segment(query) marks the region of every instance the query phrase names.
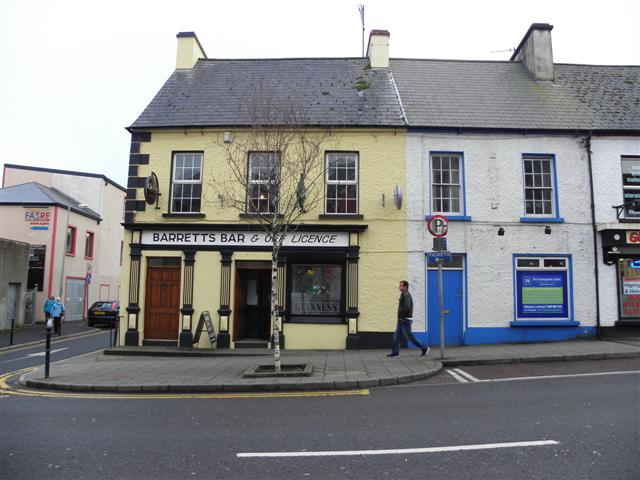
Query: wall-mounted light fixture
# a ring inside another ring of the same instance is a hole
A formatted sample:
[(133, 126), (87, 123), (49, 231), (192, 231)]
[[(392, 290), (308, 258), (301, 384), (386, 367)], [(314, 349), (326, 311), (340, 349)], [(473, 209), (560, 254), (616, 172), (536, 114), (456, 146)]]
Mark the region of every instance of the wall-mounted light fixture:
[(546, 227), (545, 225), (544, 233), (548, 235), (551, 234), (551, 227), (547, 225)]
[(498, 229), (497, 234), (499, 236), (504, 236), (505, 234), (505, 230), (504, 228), (500, 226)]

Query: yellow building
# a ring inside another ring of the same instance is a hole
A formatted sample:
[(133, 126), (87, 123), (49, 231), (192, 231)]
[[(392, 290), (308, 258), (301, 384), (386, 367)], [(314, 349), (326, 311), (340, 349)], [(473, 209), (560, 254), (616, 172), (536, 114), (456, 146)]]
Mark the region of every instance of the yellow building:
[[(252, 105), (266, 100), (274, 109), (295, 103), (300, 124), (307, 135), (320, 138), (321, 201), (297, 219), (278, 254), (277, 300), (282, 347), (289, 349), (336, 349), (390, 346), (398, 294), (397, 285), (407, 274), (406, 210), (401, 205), (401, 192), (405, 182), (405, 120), (388, 61), (388, 31), (372, 31), (367, 58), (230, 60), (209, 60), (194, 33), (179, 33), (176, 70), (136, 121), (128, 128), (132, 135), (125, 226), (126, 253), (123, 268), (121, 305), (126, 307), (120, 341), (127, 345), (169, 345), (209, 347), (209, 336), (197, 334), (203, 312), (208, 312), (217, 335), (215, 348), (264, 347), (271, 346), (271, 242), (256, 220), (266, 188), (260, 172), (281, 153), (244, 147), (258, 121)], [(228, 151), (236, 147), (242, 151), (246, 178), (246, 209), (233, 204), (221, 180), (231, 178)]]

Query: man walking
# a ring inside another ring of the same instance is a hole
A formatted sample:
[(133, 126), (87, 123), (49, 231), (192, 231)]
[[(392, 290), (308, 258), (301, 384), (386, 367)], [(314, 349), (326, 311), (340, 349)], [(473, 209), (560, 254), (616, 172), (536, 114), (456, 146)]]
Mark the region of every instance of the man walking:
[(65, 309), (60, 297), (56, 297), (55, 302), (51, 308), (50, 314), (53, 319), (54, 327), (54, 334), (61, 336), (61, 328), (62, 318), (64, 315)]
[(411, 331), (411, 326), (413, 319), (413, 304), (411, 295), (408, 290), (409, 286), (408, 281), (402, 280), (399, 285), (400, 295), (397, 318), (397, 325), (393, 336), (392, 351), (387, 357), (395, 357), (399, 356), (400, 336), (402, 334), (408, 342), (410, 340), (421, 349), (421, 356), (427, 355), (429, 351), (429, 347), (422, 344), (420, 342)]
[(45, 321), (47, 324), (51, 316), (51, 309), (52, 307), (55, 303), (54, 296), (50, 295), (46, 301), (44, 305), (44, 309)]

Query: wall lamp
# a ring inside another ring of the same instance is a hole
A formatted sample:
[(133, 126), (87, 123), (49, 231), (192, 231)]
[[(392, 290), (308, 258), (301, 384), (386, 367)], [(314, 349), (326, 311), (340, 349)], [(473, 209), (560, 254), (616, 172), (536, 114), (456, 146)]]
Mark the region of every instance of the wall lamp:
[(497, 234), (499, 236), (504, 236), (505, 234), (505, 230), (504, 228), (500, 226), (498, 229)]
[(547, 225), (546, 227), (545, 225), (544, 233), (548, 235), (551, 234), (551, 227)]

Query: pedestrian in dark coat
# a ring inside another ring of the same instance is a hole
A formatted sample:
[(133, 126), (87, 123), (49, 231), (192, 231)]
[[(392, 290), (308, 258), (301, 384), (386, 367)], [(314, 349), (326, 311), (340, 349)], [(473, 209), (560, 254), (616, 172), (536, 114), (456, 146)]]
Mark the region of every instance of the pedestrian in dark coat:
[(427, 355), (429, 351), (429, 347), (422, 344), (411, 331), (411, 327), (413, 320), (413, 303), (411, 295), (408, 290), (409, 286), (408, 281), (404, 280), (399, 283), (400, 296), (398, 306), (397, 321), (396, 328), (393, 336), (392, 349), (391, 353), (386, 356), (391, 357), (395, 357), (399, 356), (400, 340), (400, 335), (403, 335), (408, 342), (412, 342), (421, 349), (421, 356)]

